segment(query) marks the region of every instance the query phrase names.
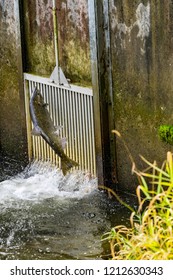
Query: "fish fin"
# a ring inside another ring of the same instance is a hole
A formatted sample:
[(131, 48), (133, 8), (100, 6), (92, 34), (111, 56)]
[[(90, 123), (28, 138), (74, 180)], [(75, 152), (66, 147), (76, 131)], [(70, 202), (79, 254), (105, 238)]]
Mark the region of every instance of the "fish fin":
[(63, 126), (55, 126), (56, 131), (53, 133), (56, 134), (58, 137), (60, 134), (61, 129), (62, 131)]
[(34, 127), (31, 132), (32, 135), (35, 136), (41, 136), (40, 131), (35, 127)]
[(76, 167), (80, 165), (76, 162), (68, 158), (65, 160), (61, 160), (61, 167), (63, 175), (65, 176), (69, 170), (70, 169), (73, 167)]
[(60, 139), (62, 148), (64, 150), (66, 148), (67, 142), (67, 138), (65, 137)]
[(45, 103), (41, 105), (43, 106), (41, 107), (46, 107), (50, 104), (47, 103)]
[(41, 103), (42, 99), (42, 97), (39, 91), (38, 90), (37, 101), (38, 99), (38, 104), (41, 105), (42, 105), (42, 101)]

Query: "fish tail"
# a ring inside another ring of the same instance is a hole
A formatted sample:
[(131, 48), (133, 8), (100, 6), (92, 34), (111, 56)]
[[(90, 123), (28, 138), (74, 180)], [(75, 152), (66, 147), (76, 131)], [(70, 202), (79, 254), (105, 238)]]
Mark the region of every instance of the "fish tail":
[(69, 159), (65, 159), (67, 160), (61, 160), (61, 167), (64, 177), (67, 173), (72, 167), (79, 166), (79, 164), (73, 160)]

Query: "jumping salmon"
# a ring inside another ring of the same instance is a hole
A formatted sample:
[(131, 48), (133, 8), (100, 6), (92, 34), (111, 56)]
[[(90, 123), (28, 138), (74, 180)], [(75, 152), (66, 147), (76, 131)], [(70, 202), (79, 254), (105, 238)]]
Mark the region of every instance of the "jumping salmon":
[(60, 138), (59, 135), (58, 130), (59, 132), (59, 127), (55, 127), (51, 118), (49, 112), (46, 108), (48, 104), (45, 103), (43, 97), (40, 92), (37, 88), (35, 88), (31, 98), (30, 101), (30, 114), (34, 127), (32, 134), (37, 136), (41, 136), (47, 143), (55, 152), (61, 159), (61, 168), (64, 175), (66, 175), (67, 171), (71, 168), (75, 166), (78, 166), (78, 163), (69, 158), (64, 152), (65, 144), (65, 139)]

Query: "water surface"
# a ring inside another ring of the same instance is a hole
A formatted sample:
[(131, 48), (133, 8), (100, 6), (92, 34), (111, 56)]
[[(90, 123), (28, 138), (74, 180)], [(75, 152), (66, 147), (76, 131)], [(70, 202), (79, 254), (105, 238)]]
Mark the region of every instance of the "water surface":
[(101, 241), (101, 236), (116, 224), (127, 223), (129, 216), (129, 212), (121, 205), (114, 200), (109, 198), (105, 192), (98, 190), (97, 183), (97, 179), (86, 173), (78, 171), (69, 174), (64, 177), (61, 172), (54, 167), (47, 163), (33, 163), (26, 168), (23, 172), (0, 183), (0, 259), (97, 259), (106, 258), (108, 253)]

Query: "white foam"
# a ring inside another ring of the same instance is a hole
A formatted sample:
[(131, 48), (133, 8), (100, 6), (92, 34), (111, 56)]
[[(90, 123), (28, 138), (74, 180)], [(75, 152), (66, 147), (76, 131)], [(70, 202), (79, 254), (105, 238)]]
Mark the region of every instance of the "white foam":
[(12, 178), (4, 181), (0, 183), (0, 204), (8, 204), (8, 202), (13, 201), (19, 200), (26, 201), (31, 201), (35, 202), (49, 198), (55, 198), (53, 197), (64, 198), (80, 198), (93, 192), (97, 187), (97, 179), (81, 171), (75, 171), (66, 175), (65, 178), (62, 174), (62, 172), (55, 167), (50, 165), (49, 163), (38, 163), (40, 162), (31, 164), (31, 166), (26, 168), (23, 172)]

